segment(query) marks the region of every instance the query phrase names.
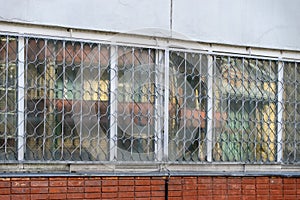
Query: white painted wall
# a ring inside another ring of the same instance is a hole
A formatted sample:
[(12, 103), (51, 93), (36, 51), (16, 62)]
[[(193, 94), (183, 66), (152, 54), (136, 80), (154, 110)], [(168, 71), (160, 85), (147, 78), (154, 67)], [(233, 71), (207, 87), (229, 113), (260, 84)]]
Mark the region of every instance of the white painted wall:
[(17, 22), (31, 24), (57, 26), (93, 30), (132, 33), (138, 34), (155, 35), (207, 42), (237, 45), (295, 50), (300, 50), (300, 0), (108, 0), (7, 0), (0, 0), (1, 8), (0, 17), (0, 21)]

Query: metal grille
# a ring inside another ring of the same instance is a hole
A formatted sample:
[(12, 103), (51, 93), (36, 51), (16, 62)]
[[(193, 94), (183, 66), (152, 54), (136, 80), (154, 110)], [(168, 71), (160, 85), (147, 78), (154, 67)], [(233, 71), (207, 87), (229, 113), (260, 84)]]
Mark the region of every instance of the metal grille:
[(51, 39), (28, 37), (0, 36), (0, 159), (12, 161), (49, 162), (61, 161), (68, 162), (142, 162), (175, 163), (229, 162), (242, 163), (273, 163), (277, 162), (292, 163), (299, 163), (299, 80), (299, 63), (253, 57), (218, 55), (189, 51), (107, 44), (97, 42), (71, 41), (63, 39)]
[(0, 36), (0, 160), (13, 160), (17, 159), (16, 135), (17, 135), (17, 80), (17, 41), (16, 37), (4, 36)]

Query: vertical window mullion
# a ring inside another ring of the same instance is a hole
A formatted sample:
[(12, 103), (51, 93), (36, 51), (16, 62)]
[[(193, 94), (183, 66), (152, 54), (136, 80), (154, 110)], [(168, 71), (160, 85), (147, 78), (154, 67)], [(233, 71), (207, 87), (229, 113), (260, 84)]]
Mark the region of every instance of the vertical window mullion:
[(155, 90), (156, 88), (155, 95), (155, 114), (154, 119), (155, 117), (155, 154), (158, 161), (162, 161), (163, 156), (162, 139), (162, 130), (163, 124), (161, 123), (163, 118), (163, 110), (161, 109), (161, 105), (163, 105), (163, 95), (161, 94), (163, 82), (163, 74), (164, 74), (162, 70), (165, 70), (161, 62), (162, 61), (163, 53), (165, 53), (161, 50), (156, 50), (155, 61)]
[(109, 102), (110, 108), (110, 118), (109, 122), (110, 124), (110, 137), (109, 146), (110, 152), (109, 160), (112, 161), (116, 158), (117, 158), (117, 136), (118, 126), (117, 122), (118, 114), (117, 106), (118, 102), (117, 99), (118, 79), (118, 55), (117, 46), (111, 46), (110, 57), (110, 104)]
[(279, 61), (278, 63), (278, 67), (277, 71), (278, 75), (277, 84), (277, 102), (278, 100), (277, 107), (277, 162), (281, 162), (282, 160), (283, 147), (282, 145), (283, 125), (283, 90), (284, 82), (283, 84), (284, 78), (284, 65), (282, 61)]
[(212, 55), (208, 55), (208, 65), (207, 88), (207, 118), (206, 116), (207, 122), (207, 160), (208, 162), (212, 162), (213, 143), (213, 72), (215, 65), (215, 64), (213, 61), (213, 57)]
[(17, 80), (18, 78), (17, 84), (18, 82), (17, 89), (18, 87), (17, 104), (18, 116), (17, 120), (18, 120), (17, 124), (18, 128), (17, 127), (18, 133), (17, 137), (18, 145), (17, 149), (18, 153), (18, 160), (20, 161), (24, 160), (25, 144), (25, 114), (24, 116), (25, 110), (25, 84), (24, 57), (25, 55), (24, 50), (25, 52), (24, 43), (24, 37), (19, 37), (18, 40), (18, 45), (17, 57), (18, 61)]
[(168, 159), (168, 144), (169, 128), (168, 123), (169, 125), (169, 50), (168, 47), (165, 51), (165, 56), (164, 75), (164, 126), (163, 145), (164, 148), (163, 151), (163, 160), (167, 161)]

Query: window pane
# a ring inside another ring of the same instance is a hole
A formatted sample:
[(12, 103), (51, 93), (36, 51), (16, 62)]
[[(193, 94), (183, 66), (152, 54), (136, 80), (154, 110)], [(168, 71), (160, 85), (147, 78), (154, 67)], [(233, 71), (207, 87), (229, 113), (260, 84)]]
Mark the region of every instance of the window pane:
[(154, 158), (155, 138), (157, 134), (155, 128), (155, 121), (158, 119), (154, 116), (157, 110), (155, 110), (156, 90), (157, 92), (156, 77), (157, 77), (154, 51), (150, 49), (126, 47), (119, 47), (118, 50), (118, 136), (117, 134), (118, 140), (117, 144), (118, 146), (118, 160), (153, 160)]
[(292, 63), (288, 62), (284, 64), (284, 90), (283, 99), (284, 103), (283, 124), (284, 124), (283, 129), (283, 161), (289, 163), (299, 162), (300, 156), (300, 97), (300, 88), (299, 84), (300, 76), (300, 67), (299, 63)]
[(50, 40), (28, 38), (26, 44), (27, 72), (26, 77), (27, 85), (26, 90), (27, 94), (26, 103), (26, 116), (27, 122), (26, 127), (27, 137), (26, 160), (65, 160), (69, 161), (78, 160), (106, 160), (108, 156), (107, 136), (108, 124), (108, 88), (109, 83), (108, 78), (108, 71), (109, 49), (106, 45), (101, 46), (98, 44), (75, 42)]
[(215, 105), (214, 116), (214, 146), (213, 157), (215, 161), (232, 161), (255, 162), (259, 161), (268, 162), (275, 162), (276, 154), (276, 94), (277, 88), (276, 83), (277, 79), (276, 75), (277, 69), (277, 65), (275, 62), (262, 60), (224, 57), (221, 56), (216, 58), (215, 63), (214, 75), (215, 79), (214, 99)]
[(169, 87), (169, 159), (173, 161), (204, 161), (206, 158), (206, 137), (205, 133), (206, 123), (205, 116), (206, 118), (207, 96), (207, 63), (208, 63), (206, 55), (203, 55), (194, 53), (174, 52), (170, 52)]
[(16, 148), (17, 143), (16, 139), (17, 131), (17, 68), (17, 40), (15, 37), (5, 36), (0, 36), (0, 160), (15, 160), (17, 155)]

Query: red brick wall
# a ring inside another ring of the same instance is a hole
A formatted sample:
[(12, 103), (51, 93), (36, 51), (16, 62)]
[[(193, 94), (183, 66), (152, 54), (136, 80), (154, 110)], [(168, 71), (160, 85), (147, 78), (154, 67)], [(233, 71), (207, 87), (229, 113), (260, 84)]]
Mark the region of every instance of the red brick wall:
[[(158, 199), (162, 200), (165, 199), (165, 177), (32, 177), (30, 178), (0, 178), (0, 200), (16, 199), (18, 200), (29, 199)], [(228, 199), (232, 200), (237, 199), (268, 199), (272, 200), (281, 199), (300, 199), (300, 178), (266, 177), (170, 177), (168, 184), (168, 200), (185, 199), (191, 200), (196, 199), (203, 199), (207, 200), (212, 199)]]

